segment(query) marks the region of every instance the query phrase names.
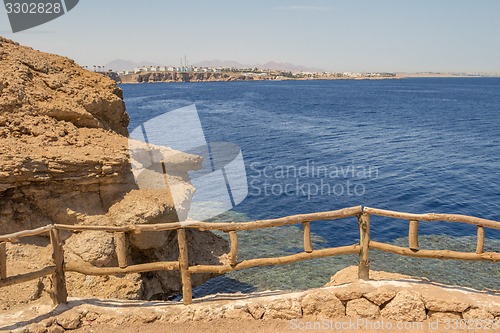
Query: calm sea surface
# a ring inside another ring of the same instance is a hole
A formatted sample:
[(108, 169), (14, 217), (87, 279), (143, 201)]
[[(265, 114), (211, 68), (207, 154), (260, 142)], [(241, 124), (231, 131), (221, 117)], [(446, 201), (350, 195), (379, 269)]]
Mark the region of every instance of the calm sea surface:
[[(243, 152), (249, 186), (249, 196), (232, 211), (220, 216), (220, 220), (250, 220), (337, 209), (359, 205), (417, 213), (433, 212), (466, 214), (500, 221), (500, 78), (437, 78), (369, 81), (291, 81), (269, 82), (181, 83), (122, 85), (127, 110), (131, 118), (130, 131), (153, 117), (184, 106), (196, 104), (207, 140), (211, 142), (224, 141), (239, 145)], [(276, 268), (263, 268), (236, 272), (214, 280), (198, 290), (200, 294), (217, 291), (250, 291), (270, 288), (297, 289), (323, 285), (337, 269), (356, 262), (356, 257), (320, 259), (304, 265), (295, 264)], [(500, 269), (497, 264), (472, 263), (404, 258), (374, 252), (372, 268), (427, 276), (437, 281), (499, 289)], [(301, 234), (297, 227), (286, 227), (277, 231), (243, 235), (241, 256), (249, 257), (296, 253), (301, 249)], [(422, 222), (420, 226), (421, 247), (438, 248), (475, 249), (475, 227), (467, 224)], [(312, 223), (315, 248), (352, 244), (358, 241), (359, 236), (355, 219), (323, 223)], [(399, 244), (407, 243), (408, 224), (404, 221), (372, 217), (372, 239)], [(487, 230), (487, 249), (500, 252), (500, 231)], [(456, 276), (445, 272), (451, 268), (456, 270)]]

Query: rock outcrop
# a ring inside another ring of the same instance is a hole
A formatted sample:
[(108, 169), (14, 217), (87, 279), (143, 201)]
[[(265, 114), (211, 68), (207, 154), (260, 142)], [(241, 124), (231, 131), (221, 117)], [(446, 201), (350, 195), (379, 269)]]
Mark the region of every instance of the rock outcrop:
[[(241, 327), (256, 326), (251, 323), (261, 322), (260, 327), (267, 327), (277, 323), (285, 323), (270, 331), (277, 332), (294, 330), (315, 332), (324, 331), (380, 331), (370, 327), (381, 327), (380, 332), (408, 331), (413, 332), (449, 331), (466, 333), (467, 329), (447, 329), (446, 327), (453, 324), (452, 320), (466, 322), (474, 327), (473, 332), (498, 332), (500, 316), (500, 296), (492, 292), (484, 292), (458, 287), (436, 285), (424, 280), (406, 277), (396, 280), (386, 279), (392, 273), (374, 272), (380, 281), (350, 281), (343, 284), (294, 293), (271, 292), (255, 293), (246, 297), (240, 294), (229, 294), (209, 296), (189, 306), (171, 302), (162, 303), (124, 302), (117, 304), (102, 304), (98, 302), (86, 304), (76, 301), (71, 302), (66, 312), (43, 317), (40, 312), (17, 312), (16, 318), (22, 317), (29, 333), (52, 328), (70, 331), (76, 328), (109, 331), (125, 325), (136, 327), (142, 331), (154, 331), (153, 323), (163, 330), (176, 331), (176, 325), (186, 323), (192, 330), (199, 323), (210, 323), (210, 332), (229, 331), (220, 328), (233, 323), (241, 332)], [(340, 271), (336, 275), (337, 279), (349, 280), (351, 268)], [(339, 295), (350, 295), (355, 298), (345, 301), (340, 300)], [(4, 320), (0, 319), (0, 326), (10, 324), (7, 315)], [(448, 310), (445, 312), (429, 310), (430, 308)], [(460, 298), (460, 303), (448, 302)], [(17, 326), (6, 326), (13, 329)], [(406, 326), (399, 328), (397, 324)]]
[(424, 320), (426, 317), (426, 309), (424, 304), (419, 293), (405, 290), (401, 290), (403, 291), (398, 292), (394, 298), (382, 309), (381, 314), (383, 316), (390, 319), (411, 322)]
[(263, 76), (255, 76), (245, 75), (240, 72), (201, 72), (197, 73), (193, 72), (150, 72), (144, 73), (131, 74), (119, 77), (121, 83), (136, 83), (159, 82), (215, 82), (238, 81), (270, 80), (275, 80), (279, 77), (275, 75)]
[(128, 161), (127, 131), (128, 119), (120, 90), (109, 78), (86, 71), (69, 59), (36, 51), (5, 39), (0, 39), (0, 213), (0, 230), (4, 233), (56, 223), (72, 224), (80, 222), (79, 216), (104, 215), (111, 205), (122, 199), (123, 195), (133, 188), (134, 184)]
[[(68, 58), (37, 51), (0, 37), (0, 235), (51, 224), (121, 225), (143, 223), (173, 222), (178, 218), (175, 207), (162, 190), (137, 188), (131, 168), (127, 125), (129, 120), (122, 97), (122, 92), (114, 81), (104, 75), (87, 71)], [(72, 296), (84, 295), (101, 296), (104, 290), (127, 290), (123, 294), (111, 292), (111, 296), (131, 298), (161, 298), (180, 290), (180, 278), (178, 272), (131, 275), (127, 279), (87, 277), (74, 274), (68, 275), (68, 287)], [(100, 232), (85, 232), (78, 234), (64, 234), (67, 259), (101, 267), (117, 265), (113, 236)], [(186, 203), (185, 212), (195, 190), (189, 182), (188, 171), (201, 167), (201, 158), (164, 147), (152, 147), (135, 142), (135, 153), (160, 154), (175, 172), (167, 180), (182, 190), (175, 190), (182, 197), (178, 200)], [(178, 255), (175, 232), (158, 232), (135, 236), (130, 238), (129, 258), (131, 263), (172, 260)], [(227, 242), (211, 232), (188, 231), (190, 258), (194, 263), (217, 263), (227, 250)], [(204, 282), (210, 275), (197, 275), (193, 281), (194, 285)]]

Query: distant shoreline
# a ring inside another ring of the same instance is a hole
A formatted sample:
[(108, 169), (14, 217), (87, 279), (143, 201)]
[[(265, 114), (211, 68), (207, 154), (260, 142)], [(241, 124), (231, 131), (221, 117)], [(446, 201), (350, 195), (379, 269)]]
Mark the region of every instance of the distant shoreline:
[(396, 75), (400, 78), (440, 78), (438, 77), (447, 78), (500, 78), (500, 73), (484, 74), (478, 74), (456, 73), (399, 73)]
[(371, 73), (365, 76), (361, 74), (358, 76), (341, 76), (337, 73), (323, 73), (303, 74), (297, 77), (285, 76), (278, 74), (262, 76), (260, 75), (248, 75), (248, 73), (234, 72), (203, 73), (187, 72), (140, 73), (124, 75), (119, 75), (115, 72), (102, 73), (107, 75), (120, 84), (164, 83), (203, 82), (228, 82), (261, 81), (322, 81), (345, 80), (382, 80), (395, 79), (418, 78), (499, 78), (500, 74), (491, 74), (489, 75), (458, 73)]

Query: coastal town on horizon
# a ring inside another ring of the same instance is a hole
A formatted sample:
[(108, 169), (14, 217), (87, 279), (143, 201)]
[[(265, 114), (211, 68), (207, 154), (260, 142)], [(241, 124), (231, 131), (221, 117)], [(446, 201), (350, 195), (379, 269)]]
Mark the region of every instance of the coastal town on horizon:
[[(223, 62), (219, 61), (206, 61), (193, 65), (189, 64), (186, 58), (181, 59), (180, 66), (170, 66), (153, 64), (144, 65), (148, 62), (134, 63), (130, 61), (116, 60), (104, 65), (81, 66), (86, 69), (104, 73), (119, 82), (126, 83), (158, 82), (217, 81), (266, 80), (325, 80), (348, 79), (390, 79), (420, 77), (500, 77), (500, 73), (476, 72), (386, 72), (371, 71), (363, 72), (335, 72), (284, 63), (271, 62), (261, 65), (246, 66), (234, 61)], [(130, 68), (133, 63), (135, 65), (133, 69), (121, 69), (115, 70), (114, 66)]]

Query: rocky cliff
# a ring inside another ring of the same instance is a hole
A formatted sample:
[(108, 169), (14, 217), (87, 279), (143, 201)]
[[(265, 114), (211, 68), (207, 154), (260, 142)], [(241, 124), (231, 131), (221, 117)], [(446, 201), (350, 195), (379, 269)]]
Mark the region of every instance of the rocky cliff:
[[(109, 77), (82, 69), (70, 59), (37, 51), (0, 37), (0, 235), (53, 223), (114, 225), (176, 221), (175, 208), (162, 191), (138, 189), (134, 182), (129, 159), (128, 125), (129, 120), (122, 97), (122, 92)], [(68, 276), (70, 295), (98, 295), (102, 291), (106, 291), (106, 296), (134, 298), (160, 298), (180, 290), (180, 279), (177, 272), (131, 275), (127, 279), (113, 278), (101, 279), (76, 275)], [(66, 234), (67, 260), (81, 260), (97, 266), (116, 265), (113, 238), (108, 233)], [(177, 253), (175, 233), (163, 232), (131, 239), (129, 254), (131, 262), (142, 262), (174, 259)], [(192, 231), (188, 232), (190, 257), (194, 262), (216, 263), (227, 248), (227, 242), (211, 233)], [(182, 185), (187, 203), (195, 190), (188, 182), (187, 171), (201, 167), (200, 157), (157, 147), (145, 146), (141, 149), (156, 149), (161, 154), (168, 150), (171, 154), (165, 157), (179, 172), (168, 181)], [(49, 242), (38, 239), (34, 246), (40, 247), (39, 254)], [(195, 285), (204, 282), (209, 276), (196, 276)], [(15, 264), (16, 258), (11, 253), (10, 258)], [(51, 261), (42, 256), (39, 261)], [(16, 248), (17, 253), (22, 253), (22, 248)]]
[(125, 75), (120, 77), (120, 83), (137, 83), (160, 82), (215, 82), (238, 81), (267, 80), (273, 80), (278, 79), (276, 75), (261, 77), (263, 76), (246, 76), (239, 72), (202, 72), (198, 73), (190, 72), (152, 72), (148, 73), (141, 73)]

